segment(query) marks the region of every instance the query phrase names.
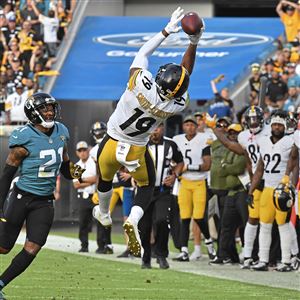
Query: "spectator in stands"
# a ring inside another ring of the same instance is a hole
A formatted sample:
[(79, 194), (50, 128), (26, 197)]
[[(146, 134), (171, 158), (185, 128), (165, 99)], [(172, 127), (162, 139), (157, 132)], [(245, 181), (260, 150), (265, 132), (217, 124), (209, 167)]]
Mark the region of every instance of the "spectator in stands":
[(16, 92), (8, 96), (5, 102), (6, 120), (6, 124), (11, 125), (23, 125), (27, 123), (27, 119), (24, 112), (24, 104), (26, 100), (28, 97), (28, 92), (24, 90), (24, 86), (20, 83), (18, 83), (16, 87)]
[(300, 104), (300, 97), (296, 86), (290, 86), (288, 90), (288, 97), (284, 104), (283, 109), (283, 110), (288, 112), (292, 112), (296, 111), (296, 109)]
[(285, 29), (286, 39), (289, 42), (293, 42), (297, 35), (297, 31), (300, 26), (300, 13), (299, 15), (300, 6), (297, 4), (293, 2), (285, 0), (281, 0), (278, 4), (276, 8), (276, 11), (284, 25)]
[(24, 57), (27, 63), (29, 63), (33, 48), (36, 46), (38, 40), (37, 36), (31, 28), (31, 23), (28, 21), (24, 21), (22, 25), (22, 29), (19, 33), (18, 35), (19, 45), (21, 51), (24, 55)]
[(272, 75), (271, 75), (274, 69), (274, 62), (272, 58), (268, 58), (265, 63), (264, 66), (264, 68), (261, 74), (263, 76), (268, 77), (266, 78), (271, 78)]
[(229, 96), (229, 92), (228, 88), (223, 88), (219, 94), (219, 92), (216, 86), (217, 83), (224, 79), (224, 75), (222, 74), (215, 78), (215, 79), (211, 80), (211, 87), (213, 92), (215, 96), (214, 102), (209, 106), (209, 111), (208, 111), (211, 116), (215, 115), (219, 118), (226, 116), (228, 117), (232, 117), (233, 113), (232, 112), (233, 106), (233, 102), (230, 98)]
[(9, 95), (15, 92), (15, 75), (13, 70), (11, 66), (12, 65), (7, 65), (7, 67), (5, 69), (7, 79), (6, 84), (6, 91), (7, 95)]
[(267, 85), (267, 89), (266, 98), (265, 102), (271, 112), (275, 109), (281, 108), (283, 105), (285, 100), (286, 100), (288, 89), (287, 85), (281, 79), (278, 72), (274, 70), (273, 70), (272, 74), (272, 78), (268, 80)]
[(47, 49), (47, 53), (49, 58), (52, 58), (56, 56), (57, 48), (57, 33), (59, 26), (59, 22), (58, 18), (57, 7), (55, 6), (50, 10), (48, 12), (48, 17), (47, 17), (40, 13), (36, 6), (34, 0), (32, 3), (32, 7), (36, 15), (38, 16), (39, 20), (43, 25), (43, 33), (44, 31), (43, 40)]
[(295, 72), (296, 64), (294, 63), (288, 63), (287, 65), (287, 69), (289, 73), (288, 83), (288, 87), (293, 86), (300, 87), (300, 77)]
[(258, 96), (260, 87), (260, 80), (261, 76), (260, 71), (260, 65), (257, 63), (253, 63), (251, 66), (251, 76), (249, 80), (250, 92), (250, 101), (251, 103), (255, 102)]
[(18, 25), (17, 27), (16, 19), (16, 15), (15, 14), (12, 14), (8, 17), (7, 21), (8, 19), (7, 27), (3, 27), (2, 30), (4, 34), (6, 39), (6, 43), (9, 44), (12, 39), (16, 39), (18, 35), (18, 34), (21, 29)]
[(40, 23), (38, 17), (35, 13), (33, 9), (33, 6), (34, 0), (27, 0), (26, 3), (26, 4), (21, 11), (21, 17), (23, 21), (28, 21), (31, 25), (32, 30), (36, 33), (35, 34), (39, 36), (41, 32)]
[(286, 58), (283, 52), (284, 51), (277, 51), (276, 56), (275, 54), (274, 65), (274, 70), (278, 72), (278, 73), (282, 73), (283, 72), (285, 67), (287, 63)]

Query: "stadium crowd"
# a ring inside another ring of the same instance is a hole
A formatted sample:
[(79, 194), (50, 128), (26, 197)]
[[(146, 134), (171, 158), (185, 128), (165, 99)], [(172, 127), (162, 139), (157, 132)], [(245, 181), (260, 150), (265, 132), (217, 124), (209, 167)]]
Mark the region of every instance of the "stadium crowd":
[(26, 117), (23, 112), (23, 108), (26, 98), (35, 92), (43, 90), (48, 77), (58, 75), (58, 72), (52, 69), (59, 45), (67, 34), (68, 27), (72, 19), (73, 12), (76, 4), (76, 0), (4, 0), (0, 2), (0, 100), (0, 124), (21, 125), (26, 122)]
[[(241, 268), (267, 272), (271, 267), (280, 272), (291, 272), (299, 269), (300, 210), (295, 187), (299, 180), (300, 120), (299, 99), (298, 95), (300, 87), (298, 31), (292, 40), (282, 46), (274, 56), (261, 65), (254, 62), (251, 66), (249, 105), (235, 115), (234, 106), (227, 89), (218, 92), (217, 85), (224, 76), (220, 75), (210, 83), (216, 97), (206, 112), (199, 112), (184, 117), (182, 124), (183, 133), (170, 138), (164, 137), (164, 120), (170, 115), (183, 111), (187, 104), (187, 91), (195, 60), (197, 46), (205, 27), (197, 34), (188, 36), (190, 41), (180, 65), (168, 64), (161, 67), (154, 78), (148, 70), (148, 58), (159, 45), (171, 34), (179, 32), (178, 22), (183, 18), (183, 9), (177, 8), (165, 28), (142, 46), (131, 65), (128, 85), (108, 123), (96, 122), (90, 130), (96, 144), (91, 149), (85, 141), (77, 141), (76, 154), (79, 160), (76, 164), (69, 160), (66, 143), (69, 138), (68, 130), (63, 124), (55, 121), (58, 116), (58, 102), (50, 95), (38, 92), (24, 98), (24, 112), (30, 123), (14, 131), (9, 139), (10, 152), (0, 181), (4, 188), (0, 192), (0, 254), (6, 254), (11, 250), (26, 218), (28, 237), (21, 252), (12, 260), (11, 264), (0, 276), (0, 290), (16, 277), (29, 266), (45, 243), (53, 220), (53, 193), (59, 171), (68, 179), (72, 180), (80, 203), (79, 237), (81, 244), (80, 252), (89, 252), (88, 236), (92, 222), (92, 215), (97, 221), (97, 254), (112, 254), (111, 227), (113, 223), (111, 215), (118, 198), (123, 199), (124, 230), (126, 234), (127, 250), (118, 257), (141, 256), (143, 269), (151, 269), (151, 258), (155, 257), (160, 268), (168, 269), (168, 241), (170, 232), (175, 246), (180, 252), (173, 260), (183, 263), (201, 258), (203, 249), (201, 247), (202, 235), (210, 265), (240, 264)], [(39, 41), (29, 27), (39, 26), (38, 22), (29, 23), (28, 18), (22, 22), (22, 29), (8, 42), (18, 48), (11, 57), (3, 51), (5, 74), (12, 69), (13, 82), (16, 92), (28, 80), (35, 84), (34, 76), (42, 71), (38, 68), (40, 56), (51, 65), (56, 52), (57, 41), (49, 40), (44, 30), (42, 45), (46, 48), (46, 56), (36, 53)], [(21, 9), (20, 16), (26, 9), (44, 25), (57, 14), (57, 5), (48, 11), (48, 18), (43, 15), (35, 2), (27, 0), (25, 8)], [(284, 9), (299, 14), (300, 6), (283, 0), (276, 9), (283, 20)], [(258, 97), (260, 91), (261, 77), (267, 77), (265, 107), (261, 109)], [(8, 207), (4, 206), (11, 182), (19, 166), (23, 168), (19, 180), (13, 187)], [(194, 250), (190, 255), (188, 244), (192, 228), (194, 241)], [(241, 240), (242, 252), (238, 251), (236, 244), (237, 235)], [(21, 47), (23, 34), (29, 41), (25, 48)], [(212, 219), (217, 233), (208, 225)], [(39, 80), (36, 88), (33, 92), (40, 91)], [(6, 18), (18, 15), (15, 11)], [(42, 160), (49, 155), (51, 160)]]

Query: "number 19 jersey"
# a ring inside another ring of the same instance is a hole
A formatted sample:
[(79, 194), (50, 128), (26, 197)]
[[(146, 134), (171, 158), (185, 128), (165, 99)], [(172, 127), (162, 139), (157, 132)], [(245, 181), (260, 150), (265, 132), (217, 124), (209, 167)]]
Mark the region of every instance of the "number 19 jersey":
[(145, 146), (148, 142), (150, 133), (165, 119), (185, 109), (188, 103), (188, 97), (186, 92), (182, 97), (167, 101), (169, 100), (162, 100), (157, 91), (156, 83), (150, 72), (144, 69), (138, 69), (130, 78), (127, 88), (121, 97), (115, 110), (108, 121), (107, 128), (108, 135), (117, 140), (139, 146)]
[(280, 182), (285, 173), (291, 150), (294, 144), (294, 139), (290, 136), (285, 136), (278, 140), (274, 145), (269, 134), (269, 136), (264, 136), (258, 139), (257, 143), (260, 149), (261, 157), (264, 163), (264, 175), (263, 177), (265, 181), (265, 187), (275, 188)]

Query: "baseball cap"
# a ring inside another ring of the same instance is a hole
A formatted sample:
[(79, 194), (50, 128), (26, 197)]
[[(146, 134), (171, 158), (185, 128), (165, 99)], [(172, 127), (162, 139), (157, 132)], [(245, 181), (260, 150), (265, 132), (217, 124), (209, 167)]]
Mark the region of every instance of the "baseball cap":
[(272, 58), (268, 58), (265, 63), (265, 65), (269, 65), (270, 63), (270, 65), (274, 65), (274, 62)]
[(204, 118), (205, 114), (204, 112), (195, 112), (194, 115), (194, 117), (199, 117)]
[(291, 67), (295, 68), (296, 66), (296, 64), (295, 63), (291, 63), (291, 62), (287, 64), (287, 67)]
[(289, 11), (293, 11), (296, 9), (294, 7), (290, 5), (286, 5), (286, 8), (285, 6), (286, 11), (291, 10)]
[(192, 122), (197, 125), (197, 120), (196, 119), (193, 115), (189, 115), (185, 117), (183, 121), (183, 123), (190, 122)]
[(243, 129), (241, 125), (237, 123), (235, 123), (231, 124), (227, 129), (229, 133), (230, 130), (232, 130), (236, 132), (241, 132)]
[(15, 22), (16, 21), (16, 17), (15, 14), (10, 14), (7, 19), (8, 19), (9, 22)]
[(76, 145), (76, 150), (83, 149), (88, 149), (88, 144), (84, 141), (79, 141)]

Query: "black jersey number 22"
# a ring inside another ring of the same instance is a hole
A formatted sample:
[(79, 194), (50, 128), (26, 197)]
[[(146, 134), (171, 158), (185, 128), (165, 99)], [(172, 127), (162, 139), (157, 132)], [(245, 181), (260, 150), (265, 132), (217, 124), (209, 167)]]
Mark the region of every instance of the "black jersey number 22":
[(129, 136), (133, 137), (144, 133), (147, 132), (156, 121), (154, 118), (150, 117), (141, 117), (144, 113), (143, 111), (138, 108), (136, 108), (134, 109), (135, 113), (132, 116), (123, 123), (120, 126), (121, 129), (124, 130), (137, 120), (135, 126), (137, 130), (137, 131), (132, 132), (127, 134)]

